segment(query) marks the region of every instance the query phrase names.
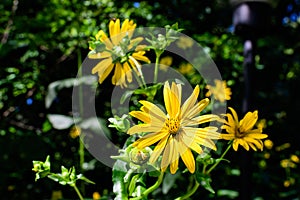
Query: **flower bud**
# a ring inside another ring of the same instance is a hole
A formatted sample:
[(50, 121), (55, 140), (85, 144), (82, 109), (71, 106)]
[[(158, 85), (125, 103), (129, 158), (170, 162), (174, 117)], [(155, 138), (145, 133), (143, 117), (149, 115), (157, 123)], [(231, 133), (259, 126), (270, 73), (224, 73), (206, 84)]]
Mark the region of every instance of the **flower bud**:
[(134, 163), (134, 164), (141, 165), (145, 163), (149, 160), (151, 153), (152, 150), (148, 147), (147, 147), (143, 149), (141, 149), (135, 148), (131, 149), (129, 156), (130, 157), (130, 161)]

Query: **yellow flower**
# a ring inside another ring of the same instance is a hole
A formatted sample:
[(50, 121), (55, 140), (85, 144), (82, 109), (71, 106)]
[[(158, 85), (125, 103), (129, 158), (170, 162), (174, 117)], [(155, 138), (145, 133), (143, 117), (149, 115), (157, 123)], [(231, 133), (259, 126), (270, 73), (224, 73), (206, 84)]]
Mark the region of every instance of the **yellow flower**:
[(299, 157), (296, 155), (291, 155), (290, 159), (294, 162), (297, 163), (299, 163), (300, 161)]
[(76, 138), (80, 135), (81, 131), (81, 128), (78, 126), (73, 126), (70, 130), (69, 134), (71, 138), (75, 139)]
[(166, 71), (167, 71), (168, 67), (170, 67), (172, 63), (173, 59), (171, 56), (167, 56), (162, 58), (161, 59), (159, 63), (160, 63), (160, 66), (159, 66), (161, 70)]
[(191, 74), (195, 72), (195, 71), (192, 64), (188, 63), (182, 63), (179, 67), (178, 71), (182, 74), (185, 75)]
[(294, 163), (289, 159), (284, 159), (280, 161), (280, 163), (281, 167), (286, 168), (296, 168), (297, 167), (295, 163)]
[(258, 128), (262, 130), (267, 127), (267, 124), (266, 119), (262, 119), (258, 121), (256, 125), (257, 127)]
[(206, 87), (208, 90), (207, 94), (206, 92), (206, 97), (213, 95), (215, 99), (221, 101), (219, 102), (224, 102), (225, 100), (229, 100), (232, 98), (230, 97), (232, 93), (230, 88), (227, 87), (226, 81), (216, 80), (214, 80), (216, 86), (208, 85)]
[(101, 198), (101, 194), (100, 196), (99, 192), (93, 192), (93, 200), (100, 200)]
[(232, 114), (228, 113), (226, 114), (227, 120), (223, 120), (224, 125), (221, 128), (226, 130), (227, 134), (221, 134), (221, 137), (226, 140), (233, 140), (233, 147), (236, 152), (238, 149), (238, 145), (240, 145), (244, 147), (248, 152), (250, 148), (251, 147), (254, 151), (255, 149), (256, 152), (257, 148), (261, 150), (263, 149), (263, 143), (261, 139), (267, 138), (267, 135), (262, 133), (262, 129), (257, 128), (255, 129), (254, 130), (254, 126), (257, 121), (258, 117), (258, 111), (250, 112), (247, 113), (242, 120), (239, 121), (238, 116), (236, 112), (233, 108), (229, 107), (229, 110), (230, 108)]
[(132, 20), (130, 22), (127, 18), (120, 26), (120, 20), (118, 19), (115, 21), (111, 20), (109, 24), (109, 30), (110, 38), (108, 38), (104, 31), (101, 30), (96, 34), (94, 43), (90, 47), (91, 52), (89, 53), (88, 57), (92, 59), (103, 59), (92, 69), (92, 73), (98, 73), (99, 77), (99, 83), (101, 84), (107, 77), (114, 68), (114, 74), (112, 78), (112, 84), (116, 85), (120, 85), (122, 87), (127, 87), (127, 82), (132, 82), (132, 68), (139, 76), (141, 67), (139, 61), (141, 61), (149, 63), (151, 61), (145, 56), (144, 45), (138, 45), (143, 39), (142, 37), (132, 38), (136, 25)]
[(272, 141), (268, 139), (264, 141), (264, 146), (268, 149), (272, 149), (273, 145), (274, 145)]
[(170, 164), (170, 170), (173, 175), (177, 170), (180, 156), (185, 165), (191, 173), (195, 173), (195, 162), (192, 150), (200, 154), (203, 152), (201, 145), (216, 150), (215, 143), (211, 140), (215, 139), (219, 139), (220, 135), (217, 131), (216, 127), (209, 126), (204, 128), (198, 128), (198, 125), (218, 119), (218, 116), (211, 114), (199, 115), (202, 110), (209, 104), (209, 99), (206, 98), (197, 103), (197, 100), (200, 90), (197, 85), (190, 97), (181, 105), (182, 89), (180, 84), (172, 83), (171, 88), (167, 81), (164, 86), (163, 92), (166, 114), (159, 106), (147, 101), (139, 101), (143, 106), (139, 109), (142, 111), (133, 111), (129, 114), (145, 123), (139, 124), (132, 127), (128, 130), (128, 134), (143, 133), (148, 133), (132, 144), (140, 149), (150, 146), (158, 142), (149, 159), (150, 163), (155, 163), (160, 155), (162, 154), (162, 159), (160, 164), (163, 172)]
[(178, 47), (184, 49), (184, 50), (193, 46), (194, 41), (190, 38), (185, 36), (180, 36), (178, 41), (176, 43)]

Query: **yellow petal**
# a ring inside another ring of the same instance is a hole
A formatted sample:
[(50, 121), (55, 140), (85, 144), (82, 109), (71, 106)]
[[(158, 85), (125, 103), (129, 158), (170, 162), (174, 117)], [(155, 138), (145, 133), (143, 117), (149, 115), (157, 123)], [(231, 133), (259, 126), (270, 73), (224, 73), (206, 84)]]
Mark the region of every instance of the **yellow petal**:
[(249, 137), (257, 139), (264, 139), (268, 137), (268, 135), (267, 134), (257, 133), (249, 133), (248, 132), (247, 137)]
[(132, 74), (131, 69), (128, 63), (126, 61), (123, 65), (124, 71), (126, 75), (127, 80), (130, 84), (132, 81)]
[(199, 144), (196, 142), (195, 138), (191, 137), (188, 137), (184, 134), (180, 134), (178, 137), (178, 141), (182, 142), (187, 146), (199, 154), (201, 154), (203, 151)]
[(149, 63), (152, 62), (148, 59), (150, 58), (146, 58), (148, 57), (141, 55), (143, 54), (137, 53), (133, 53), (132, 56), (133, 57), (137, 60), (147, 62), (145, 63)]
[(140, 100), (142, 101), (138, 101), (149, 111), (150, 116), (156, 119), (162, 121), (160, 122), (164, 123), (166, 119), (166, 115), (165, 114), (159, 107), (152, 103), (148, 101)]
[(111, 57), (111, 53), (106, 51), (99, 53), (93, 53), (88, 55), (88, 58), (93, 59), (101, 59), (109, 57)]
[(151, 120), (149, 114), (146, 113), (141, 111), (131, 111), (129, 114), (134, 117), (142, 121), (142, 122), (150, 124), (151, 122)]
[(226, 114), (227, 118), (227, 123), (226, 124), (234, 129), (237, 128), (238, 128), (239, 124), (238, 123), (234, 118), (232, 114), (228, 113)]
[(249, 143), (253, 143), (258, 149), (262, 150), (263, 148), (263, 143), (259, 140), (253, 139), (255, 138), (248, 137), (244, 137), (244, 140), (248, 142)]
[(239, 144), (237, 139), (236, 138), (233, 142), (233, 148), (236, 152), (238, 150), (238, 146)]
[(162, 129), (163, 128), (154, 126), (147, 124), (137, 124), (139, 125), (132, 126), (127, 132), (127, 134), (132, 135), (137, 133), (148, 132), (155, 132), (162, 131)]
[(249, 150), (249, 146), (247, 142), (243, 139), (235, 139), (239, 141), (237, 142), (244, 147), (248, 152)]
[(171, 159), (170, 170), (171, 174), (175, 174), (178, 168), (178, 156), (179, 158), (178, 147), (177, 140), (172, 138), (171, 137), (170, 143), (171, 147), (170, 145), (170, 150), (172, 158)]
[(114, 45), (118, 45), (119, 41), (118, 43), (119, 40), (117, 35), (120, 33), (120, 20), (118, 19), (114, 22), (112, 19), (109, 24), (109, 29), (110, 37)]
[(150, 163), (154, 164), (158, 158), (161, 154), (165, 147), (169, 137), (169, 135), (166, 135), (165, 137), (161, 139), (159, 143), (157, 144), (152, 153), (149, 160)]
[(238, 124), (238, 116), (236, 112), (232, 107), (228, 107), (231, 111), (233, 118), (235, 122), (235, 124)]
[(212, 114), (204, 114), (206, 115), (202, 115), (194, 118), (190, 120), (186, 119), (185, 120), (184, 122), (183, 120), (182, 126), (188, 125), (191, 126), (205, 123), (217, 120), (219, 119), (219, 116)]
[(169, 153), (171, 153), (170, 151), (171, 149), (170, 138), (166, 145), (164, 150), (163, 153), (161, 164), (161, 167), (162, 171), (166, 171), (167, 168), (171, 161), (171, 156), (173, 156)]
[(112, 58), (110, 57), (101, 61), (92, 69), (92, 73), (95, 74), (97, 72), (101, 75), (106, 69), (111, 63), (112, 65)]
[[(131, 40), (130, 39), (130, 44), (128, 46), (128, 50), (131, 50), (134, 46), (138, 47), (137, 46), (143, 39), (143, 37), (138, 37), (136, 38), (135, 38)], [(140, 51), (143, 49), (137, 50), (139, 49), (135, 49), (135, 51)], [(145, 52), (142, 52), (144, 53), (141, 53), (142, 56)], [(125, 34), (123, 37), (125, 37), (126, 33)]]
[(177, 98), (179, 102), (179, 105), (181, 105), (182, 92), (182, 88), (181, 84), (175, 84), (173, 81), (172, 83), (171, 90), (175, 95)]
[(116, 62), (114, 74), (112, 78), (112, 84), (116, 85), (119, 80), (121, 76), (121, 64), (118, 62), (117, 64)]
[(254, 144), (250, 143), (247, 144), (255, 151), (257, 151), (257, 149)]
[(111, 72), (114, 67), (114, 64), (110, 64), (105, 71), (101, 74), (99, 72), (99, 83), (101, 84)]
[(162, 132), (157, 132), (148, 134), (139, 139), (135, 142), (134, 141), (133, 145), (138, 147), (139, 148), (144, 148), (150, 146), (155, 143), (157, 142), (169, 134), (169, 133), (165, 131), (160, 131)]
[(163, 92), (165, 105), (167, 112), (170, 116), (170, 118), (177, 118), (180, 110), (180, 106), (179, 101), (176, 96), (171, 90), (168, 82), (166, 82), (164, 86), (164, 88)]
[(121, 31), (122, 32), (124, 32), (128, 30), (129, 20), (130, 19), (125, 19), (122, 24)]
[(235, 135), (236, 133), (236, 129), (234, 129), (238, 127), (233, 126), (235, 127), (224, 125), (222, 126), (221, 127), (221, 128), (226, 130), (227, 133)]
[(245, 132), (252, 129), (253, 127), (256, 123), (258, 118), (257, 111), (252, 112), (248, 112), (245, 116), (240, 122), (240, 130), (241, 132)]
[(192, 153), (190, 149), (186, 148), (187, 149), (183, 152), (181, 152), (181, 157), (184, 163), (190, 172), (190, 173), (194, 173), (195, 171), (195, 161)]
[(191, 119), (195, 117), (196, 115), (200, 114), (200, 112), (209, 104), (209, 100), (210, 99), (206, 98), (204, 99), (203, 99), (195, 105), (190, 108), (190, 110), (186, 111), (185, 115), (183, 115), (184, 119)]
[(233, 134), (221, 134), (221, 139), (227, 140), (231, 140), (235, 138), (235, 135)]
[(111, 50), (113, 47), (113, 46), (106, 34), (101, 30), (97, 33), (96, 38), (98, 40), (99, 40), (104, 43), (107, 49)]
[(189, 98), (184, 102), (181, 108), (181, 114), (180, 118), (183, 119), (187, 112), (190, 111), (190, 110), (195, 104), (197, 100), (200, 90), (198, 84), (193, 91), (193, 92)]
[(215, 139), (220, 139), (220, 133), (217, 132), (213, 130), (205, 128), (201, 128), (187, 127), (182, 127), (183, 132), (184, 130), (185, 135), (189, 136), (190, 137), (195, 137), (195, 136), (204, 138)]

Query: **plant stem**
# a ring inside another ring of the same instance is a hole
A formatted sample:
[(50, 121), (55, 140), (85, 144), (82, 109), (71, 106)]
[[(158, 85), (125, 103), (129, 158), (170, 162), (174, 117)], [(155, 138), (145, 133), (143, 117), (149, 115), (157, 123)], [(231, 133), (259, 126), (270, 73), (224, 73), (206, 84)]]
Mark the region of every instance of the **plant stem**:
[(155, 66), (154, 72), (154, 76), (153, 83), (157, 83), (158, 73), (159, 63), (160, 55), (161, 57), (161, 52), (155, 51), (156, 55)]
[(84, 200), (84, 199), (76, 185), (75, 183), (73, 187), (74, 188), (80, 200)]
[(195, 185), (194, 186), (191, 190), (187, 191), (189, 192), (187, 193), (183, 196), (177, 198), (174, 200), (183, 200), (188, 198), (195, 193), (200, 185), (197, 180), (196, 182), (195, 180)]
[(139, 200), (145, 197), (146, 197), (152, 192), (159, 187), (162, 182), (164, 176), (164, 172), (161, 172), (155, 184), (150, 187), (143, 192), (141, 196), (133, 198), (130, 198), (130, 200)]
[[(79, 138), (79, 147), (78, 151), (79, 157), (79, 167), (81, 171), (83, 171), (82, 167), (84, 163), (84, 159), (85, 153), (84, 144), (81, 138)], [(83, 118), (84, 111), (83, 100), (83, 91), (82, 84), (79, 84), (79, 112), (81, 117)], [(81, 65), (82, 61), (81, 51), (78, 48), (77, 54), (77, 58), (78, 76), (79, 79), (83, 77)], [(83, 192), (85, 191), (84, 184), (81, 184), (81, 188)]]
[(229, 145), (228, 145), (226, 150), (225, 150), (221, 156), (214, 165), (209, 168), (205, 173), (208, 174), (221, 162), (219, 161), (222, 161), (224, 157), (231, 147), (232, 146), (232, 142), (231, 141)]

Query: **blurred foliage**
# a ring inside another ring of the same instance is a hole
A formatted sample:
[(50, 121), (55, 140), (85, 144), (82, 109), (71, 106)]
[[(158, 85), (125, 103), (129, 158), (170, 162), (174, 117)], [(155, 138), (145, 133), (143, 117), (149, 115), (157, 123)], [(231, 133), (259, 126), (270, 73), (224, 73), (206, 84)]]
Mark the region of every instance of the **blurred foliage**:
[[(152, 26), (161, 27), (178, 22), (179, 27), (185, 29), (181, 31), (197, 40), (212, 58), (234, 93), (230, 104), (240, 108), (243, 96), (243, 40), (232, 32), (231, 6), (227, 1), (217, 0), (125, 1), (93, 0), (74, 0), (70, 1), (56, 0), (45, 1), (39, 0), (2, 0), (0, 4), (0, 111), (0, 146), (1, 150), (0, 163), (0, 195), (2, 199), (50, 199), (55, 191), (61, 191), (66, 199), (76, 198), (70, 188), (60, 188), (58, 184), (44, 180), (39, 180), (39, 184), (34, 183), (34, 174), (31, 170), (33, 160), (43, 160), (47, 154), (51, 156), (53, 171), (59, 171), (61, 164), (69, 168), (79, 163), (79, 138), (68, 135), (72, 126), (58, 131), (47, 117), (51, 114), (59, 114), (71, 117), (71, 88), (63, 86), (59, 88), (52, 87), (51, 105), (45, 106), (45, 99), (49, 98), (48, 86), (55, 82), (76, 77), (81, 55), (85, 56), (88, 51), (88, 39), (100, 29), (105, 30), (108, 22), (111, 18), (131, 18), (140, 26)], [(300, 4), (298, 0), (281, 0), (273, 11), (272, 22), (272, 30), (257, 40), (255, 61), (256, 65), (254, 81), (255, 94), (253, 107), (259, 109), (260, 116), (266, 119), (266, 132), (275, 145), (262, 155), (253, 154), (252, 166), (255, 172), (252, 177), (252, 199), (291, 199), (300, 198), (299, 187), (299, 163), (294, 158), (299, 155), (298, 117), (300, 110), (299, 88), (300, 76)], [(238, 199), (239, 184), (241, 180), (238, 155), (230, 155), (234, 166), (220, 168), (214, 175), (212, 185), (216, 193), (207, 196), (215, 196), (219, 199)], [(84, 195), (91, 198), (93, 193), (99, 192), (103, 197), (113, 195), (111, 180), (112, 170), (97, 162), (86, 152), (84, 173), (86, 177), (92, 177), (96, 184), (87, 186)], [(175, 197), (169, 190), (172, 183), (174, 192), (186, 189), (188, 181), (179, 176), (164, 185), (163, 192), (167, 198)], [(109, 99), (101, 99), (96, 111), (104, 118), (112, 117), (109, 108)], [(104, 96), (112, 91), (107, 82), (97, 90)], [(119, 145), (124, 138), (117, 133), (110, 136)], [(200, 191), (194, 198), (206, 198)], [(233, 178), (224, 178), (223, 173)], [(284, 160), (291, 165), (281, 164)]]

